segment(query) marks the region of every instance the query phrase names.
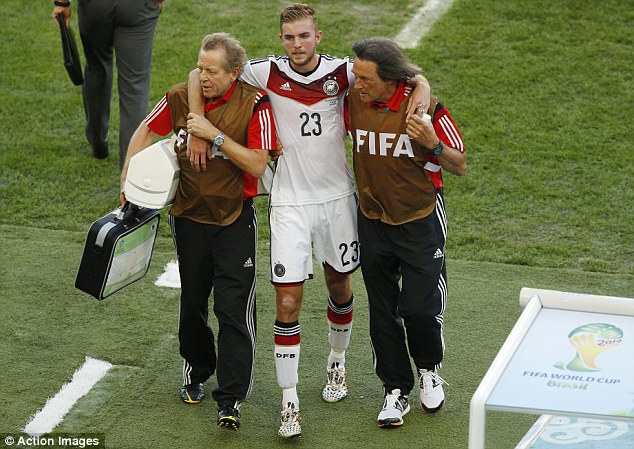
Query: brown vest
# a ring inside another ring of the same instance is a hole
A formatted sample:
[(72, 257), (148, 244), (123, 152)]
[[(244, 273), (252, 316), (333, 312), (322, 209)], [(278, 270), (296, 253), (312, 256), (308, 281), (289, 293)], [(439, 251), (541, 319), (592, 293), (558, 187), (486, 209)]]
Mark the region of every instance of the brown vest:
[[(186, 217), (196, 222), (226, 226), (235, 221), (242, 211), (244, 183), (244, 172), (221, 153), (214, 154), (211, 160), (207, 160), (207, 171), (196, 172), (191, 165), (187, 156), (187, 115), (189, 111), (187, 95), (187, 85), (183, 83), (174, 86), (169, 90), (168, 99), (174, 133), (183, 139), (181, 146), (175, 145), (181, 172), (177, 193), (170, 212), (172, 216)], [(247, 146), (248, 132), (258, 89), (239, 81), (227, 103), (205, 114), (206, 118), (227, 136), (243, 146)]]
[(428, 216), (434, 210), (436, 191), (424, 167), (427, 161), (427, 151), (407, 136), (405, 120), (408, 100), (402, 101), (398, 111), (384, 110), (374, 106), (370, 107), (360, 99), (359, 94), (355, 89), (351, 89), (348, 95), (350, 123), (350, 129), (353, 141), (353, 162), (361, 212), (369, 219), (378, 219), (387, 224), (398, 225)]

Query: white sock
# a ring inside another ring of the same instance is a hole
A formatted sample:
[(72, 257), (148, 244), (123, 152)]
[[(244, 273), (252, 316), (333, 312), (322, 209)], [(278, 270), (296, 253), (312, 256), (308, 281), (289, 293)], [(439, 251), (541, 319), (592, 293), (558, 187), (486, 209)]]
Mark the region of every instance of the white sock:
[(282, 400), (282, 408), (289, 407), (289, 403), (295, 404), (295, 409), (298, 410), (299, 408), (299, 401), (296, 389), (296, 386), (291, 388), (283, 389), (282, 391), (283, 395)]
[(288, 389), (295, 388), (298, 382), (298, 370), (300, 350), (300, 345), (290, 346), (283, 346), (275, 345), (275, 362), (278, 385), (283, 389)]
[(352, 322), (345, 324), (336, 324), (329, 320), (329, 333), (328, 337), (331, 349), (328, 359), (328, 368), (332, 367), (333, 363), (339, 363), (340, 366), (345, 366), (345, 352), (349, 345), (352, 326)]
[(328, 358), (328, 363), (327, 368), (333, 368), (337, 366), (345, 366), (345, 352), (341, 352), (333, 350), (332, 347)]

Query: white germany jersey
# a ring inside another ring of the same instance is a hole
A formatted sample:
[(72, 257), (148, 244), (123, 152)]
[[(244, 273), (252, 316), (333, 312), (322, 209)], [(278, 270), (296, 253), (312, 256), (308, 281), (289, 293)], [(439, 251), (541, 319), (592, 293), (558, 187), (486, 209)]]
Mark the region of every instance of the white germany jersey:
[(344, 119), (344, 108), (345, 96), (354, 79), (352, 72), (352, 61), (320, 54), (320, 61), (316, 70), (305, 76), (294, 71), (290, 66), (288, 57), (272, 57), (250, 60), (245, 66), (241, 79), (268, 92), (276, 123), (278, 136), (283, 146), (283, 155), (278, 159), (270, 196), (270, 205), (293, 205), (320, 204), (352, 194), (354, 190), (353, 177), (347, 162), (344, 141), (346, 134)]

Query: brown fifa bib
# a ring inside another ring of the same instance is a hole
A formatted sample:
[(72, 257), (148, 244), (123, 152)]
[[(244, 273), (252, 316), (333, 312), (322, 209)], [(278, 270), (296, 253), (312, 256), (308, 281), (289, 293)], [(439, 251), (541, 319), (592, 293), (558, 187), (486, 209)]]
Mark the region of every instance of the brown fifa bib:
[(402, 100), (398, 111), (368, 105), (361, 100), (358, 93), (354, 88), (348, 94), (350, 121), (350, 130), (353, 141), (353, 159), (361, 212), (369, 219), (378, 219), (388, 224), (398, 225), (428, 216), (435, 209), (436, 191), (424, 167), (427, 161), (427, 150), (411, 140), (406, 132), (407, 99)]
[[(179, 185), (170, 214), (174, 216), (186, 217), (197, 222), (225, 226), (235, 221), (242, 211), (244, 186), (244, 172), (236, 166), (219, 150), (214, 150), (211, 159), (207, 161), (207, 171), (196, 172), (191, 165), (187, 156), (187, 117), (189, 110), (187, 95), (187, 85), (183, 83), (175, 86), (168, 92), (168, 100), (174, 132), (177, 136), (176, 151), (181, 172)], [(228, 137), (243, 146), (247, 146), (248, 138), (248, 130), (258, 89), (242, 82), (238, 81), (229, 101), (216, 109), (205, 113), (205, 117)]]

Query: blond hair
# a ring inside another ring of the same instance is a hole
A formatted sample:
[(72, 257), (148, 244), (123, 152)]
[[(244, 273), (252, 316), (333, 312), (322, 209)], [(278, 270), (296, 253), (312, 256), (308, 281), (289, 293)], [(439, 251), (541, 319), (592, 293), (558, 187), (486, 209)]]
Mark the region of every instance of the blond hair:
[(310, 6), (306, 4), (300, 3), (291, 3), (285, 7), (282, 11), (280, 15), (280, 31), (283, 24), (293, 22), (304, 19), (311, 19), (316, 30), (318, 30), (318, 22), (315, 10)]

